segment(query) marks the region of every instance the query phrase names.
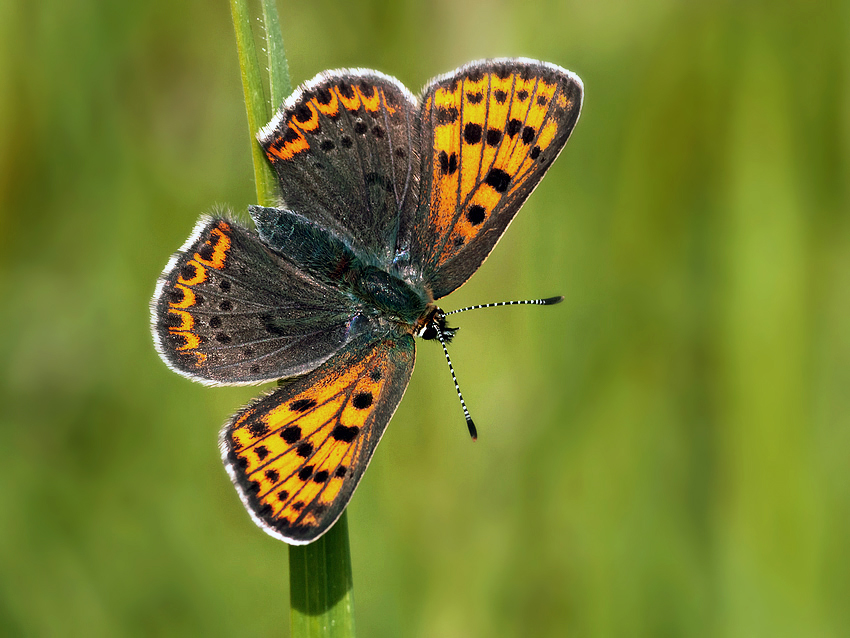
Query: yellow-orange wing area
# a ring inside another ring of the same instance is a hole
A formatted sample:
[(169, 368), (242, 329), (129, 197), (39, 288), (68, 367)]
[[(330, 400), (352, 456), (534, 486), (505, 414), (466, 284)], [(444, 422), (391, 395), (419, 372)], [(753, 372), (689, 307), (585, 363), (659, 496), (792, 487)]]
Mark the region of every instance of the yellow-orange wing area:
[(229, 473), (254, 520), (269, 534), (290, 543), (298, 544), (312, 542), (335, 522), (346, 506), (407, 386), (414, 362), (414, 344), (411, 335), (389, 336), (376, 341), (356, 340), (313, 372), (277, 389), (240, 412), (223, 428), (221, 440), (222, 454)]
[(419, 241), (430, 237), (435, 245), (419, 247), (425, 267), (426, 278), (431, 280), (435, 298), (443, 296), (464, 282), (481, 264), (507, 227), (517, 211), (562, 149), (578, 119), (582, 98), (582, 85), (578, 78), (564, 69), (545, 63), (517, 59), (486, 61), (469, 65), (446, 77), (439, 78), (426, 89), (422, 99), (423, 129), (423, 199), (427, 202), (425, 232), (418, 233)]
[(189, 369), (200, 368), (206, 363), (208, 355), (201, 350), (202, 337), (198, 331), (195, 313), (200, 298), (196, 291), (199, 286), (208, 283), (211, 271), (223, 271), (231, 246), (232, 227), (225, 220), (211, 220), (200, 228), (204, 236), (195, 251), (190, 251), (183, 256), (178, 270), (162, 281), (165, 294), (155, 301), (159, 305), (161, 342), (166, 344), (170, 354), (180, 362), (180, 367)]

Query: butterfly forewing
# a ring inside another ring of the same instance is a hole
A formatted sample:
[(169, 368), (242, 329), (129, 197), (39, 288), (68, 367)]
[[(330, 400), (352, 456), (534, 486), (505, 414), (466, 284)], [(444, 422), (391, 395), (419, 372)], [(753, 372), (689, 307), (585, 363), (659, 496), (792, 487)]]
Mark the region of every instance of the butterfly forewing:
[(229, 220), (205, 218), (201, 220), (186, 245), (174, 257), (161, 276), (152, 305), (152, 329), (161, 356), (176, 371), (195, 380), (215, 384), (254, 383), (304, 373), (316, 367), (354, 336), (349, 331), (352, 314), (347, 298), (334, 288), (324, 285), (264, 245), (257, 236)]
[(269, 533), (290, 543), (308, 543), (325, 532), (339, 516), (349, 500), (406, 388), (414, 363), (414, 346), (412, 337), (406, 335), (373, 341), (359, 339), (311, 373), (279, 388), (238, 413), (222, 432), (221, 443), (224, 461), (246, 505), (257, 523)]
[(519, 209), (564, 146), (578, 118), (582, 100), (582, 84), (576, 76), (554, 65), (527, 60), (509, 59), (473, 63), (436, 80), (425, 89), (422, 99), (422, 195), (413, 238), (413, 258), (421, 264), (425, 280), (431, 287), (435, 299), (445, 296), (467, 280), (488, 255)]
[(415, 209), (419, 186), (418, 129), (416, 125), (417, 107), (415, 98), (396, 80), (374, 71), (350, 69), (322, 73), (299, 89), (287, 100), (274, 120), (257, 136), (278, 177), (282, 196), (287, 207), (348, 241), (358, 253), (368, 255), (380, 263), (389, 264), (392, 259), (401, 211)]

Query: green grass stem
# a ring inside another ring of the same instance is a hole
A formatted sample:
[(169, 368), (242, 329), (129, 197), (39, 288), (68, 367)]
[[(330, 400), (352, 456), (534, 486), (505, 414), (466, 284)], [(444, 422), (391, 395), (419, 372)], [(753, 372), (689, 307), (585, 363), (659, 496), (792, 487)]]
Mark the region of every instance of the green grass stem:
[(352, 576), (348, 536), (347, 515), (344, 511), (336, 524), (322, 537), (310, 545), (290, 547), (289, 562), (290, 573), (291, 633), (292, 637), (327, 638), (349, 638), (354, 636)]
[[(291, 637), (296, 638), (350, 638), (354, 636), (353, 608), (353, 585), (346, 513), (320, 540), (305, 546), (289, 546), (290, 579)], [(229, 0), (234, 25), (248, 121), (258, 202), (265, 206), (275, 205), (277, 192), (274, 174), (255, 139), (256, 132), (269, 121), (274, 110), (291, 91), (291, 86), (275, 0), (262, 0), (262, 24), (265, 32), (268, 61), (268, 93), (265, 87), (254, 40), (247, 0)]]
[(265, 28), (266, 46), (269, 76), (269, 91), (271, 99), (272, 112), (279, 107), (292, 90), (288, 67), (275, 0), (262, 0), (263, 24)]
[[(270, 120), (272, 112), (269, 100), (267, 99), (257, 55), (251, 24), (250, 11), (246, 0), (230, 0), (231, 12), (235, 31), (240, 69), (247, 114), (258, 203), (265, 206), (274, 205), (276, 192), (274, 175), (262, 151), (255, 138), (257, 131)], [(281, 49), (280, 56), (285, 55)]]

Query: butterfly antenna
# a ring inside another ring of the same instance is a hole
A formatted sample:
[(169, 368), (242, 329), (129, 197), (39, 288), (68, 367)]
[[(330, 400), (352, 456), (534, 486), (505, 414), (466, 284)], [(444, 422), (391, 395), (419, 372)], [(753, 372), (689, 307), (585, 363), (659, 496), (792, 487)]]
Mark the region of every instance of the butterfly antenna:
[(518, 305), (556, 305), (564, 300), (564, 296), (557, 296), (543, 299), (523, 300), (489, 303), (470, 306), (455, 310), (445, 313), (446, 316), (455, 314), (471, 310), (503, 306)]
[(436, 320), (432, 325), (436, 330), (437, 336), (442, 346), (456, 391), (462, 407), (470, 435), (473, 441), (477, 440), (477, 430), (471, 417), (461, 392), (453, 367), (443, 333)]

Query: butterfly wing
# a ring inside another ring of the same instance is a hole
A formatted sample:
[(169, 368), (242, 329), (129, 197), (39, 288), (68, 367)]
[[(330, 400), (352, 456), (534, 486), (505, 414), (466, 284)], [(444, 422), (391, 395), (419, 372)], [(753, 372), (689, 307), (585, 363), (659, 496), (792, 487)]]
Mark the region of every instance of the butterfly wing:
[(386, 336), (380, 340), (358, 339), (311, 373), (277, 389), (239, 412), (224, 428), (221, 435), (222, 456), (232, 479), (254, 521), (272, 536), (293, 544), (309, 543), (324, 533), (340, 516), (364, 472), (378, 443), (406, 388), (413, 369), (415, 350), (412, 336)]
[(295, 91), (285, 102), (275, 117), (257, 136), (277, 175), (285, 207), (325, 228), (348, 243), (360, 255), (368, 255), (386, 266), (392, 259), (401, 211), (415, 209), (419, 190), (419, 136), (416, 124), (418, 105), (414, 96), (394, 78), (369, 70), (345, 69), (324, 72)]
[(523, 59), (503, 59), (474, 62), (435, 80), (424, 89), (422, 100), (422, 199), (413, 224), (411, 242), (411, 261), (421, 264), (425, 281), (431, 288), (435, 299), (445, 296), (465, 282), (487, 257), (521, 206), (561, 151), (578, 119), (582, 101), (583, 87), (578, 77), (555, 65)]
[(255, 383), (305, 373), (321, 364), (365, 326), (357, 322), (348, 298), (333, 286), (324, 283), (263, 244), (255, 234), (228, 220), (202, 217), (188, 241), (169, 263), (160, 278), (151, 304), (152, 330), (157, 349), (164, 361), (179, 374), (209, 384), (236, 384)]

